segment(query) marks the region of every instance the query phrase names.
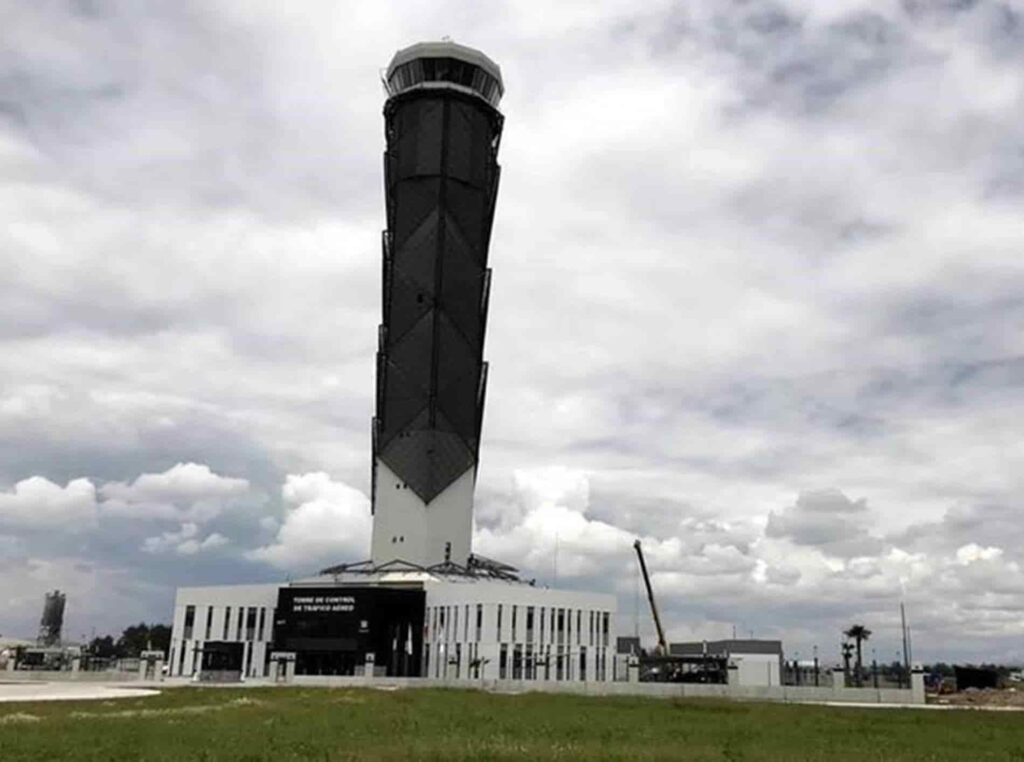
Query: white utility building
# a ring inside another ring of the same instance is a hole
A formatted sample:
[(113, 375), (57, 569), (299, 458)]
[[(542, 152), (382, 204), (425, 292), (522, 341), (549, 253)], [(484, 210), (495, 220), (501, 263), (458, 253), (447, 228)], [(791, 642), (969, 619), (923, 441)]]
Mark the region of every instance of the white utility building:
[(695, 658), (706, 657), (725, 660), (730, 670), (729, 682), (733, 685), (755, 687), (782, 686), (783, 664), (783, 652), (781, 640), (743, 639), (714, 641), (696, 641), (670, 644), (670, 654), (674, 656)]

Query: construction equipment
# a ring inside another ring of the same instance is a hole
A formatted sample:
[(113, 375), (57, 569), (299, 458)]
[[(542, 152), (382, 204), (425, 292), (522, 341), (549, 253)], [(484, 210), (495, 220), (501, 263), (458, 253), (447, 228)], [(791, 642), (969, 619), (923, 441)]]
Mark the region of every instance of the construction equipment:
[(655, 599), (640, 540), (636, 539), (634, 545), (645, 586), (657, 634), (658, 641), (653, 653), (640, 653), (639, 658), (639, 678), (641, 682), (657, 682), (706, 683), (723, 684), (727, 682), (729, 658), (726, 653), (708, 653), (707, 643), (705, 641), (702, 653), (683, 652), (670, 654)]
[(634, 549), (635, 549), (646, 588), (647, 594), (653, 617), (658, 638), (658, 642), (655, 651), (656, 655), (661, 656), (668, 656), (668, 649), (664, 633), (655, 600), (642, 549), (640, 540), (638, 538), (634, 543)]

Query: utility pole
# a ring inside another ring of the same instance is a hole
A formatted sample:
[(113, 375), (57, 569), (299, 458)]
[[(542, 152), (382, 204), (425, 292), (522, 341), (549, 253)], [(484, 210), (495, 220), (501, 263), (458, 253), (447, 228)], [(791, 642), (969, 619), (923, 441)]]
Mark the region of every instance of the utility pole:
[(639, 567), (635, 568), (634, 581), (634, 636), (639, 642), (639, 594), (640, 574)]
[[(907, 628), (904, 603), (901, 600), (900, 605), (901, 622), (903, 655), (903, 661), (904, 673), (907, 677), (907, 681), (909, 686), (910, 662), (908, 632)], [(901, 678), (901, 686), (902, 684), (902, 676)]]

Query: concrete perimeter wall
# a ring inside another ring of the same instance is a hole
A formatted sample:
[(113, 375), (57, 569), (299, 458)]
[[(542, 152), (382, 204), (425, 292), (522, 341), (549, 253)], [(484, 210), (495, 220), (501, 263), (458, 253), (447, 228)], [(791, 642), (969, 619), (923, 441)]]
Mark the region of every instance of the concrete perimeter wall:
[[(599, 696), (636, 696), (656, 698), (718, 698), (740, 700), (795, 703), (836, 703), (920, 705), (925, 703), (923, 675), (915, 672), (911, 689), (842, 688), (803, 686), (739, 686), (674, 683), (582, 682), (487, 680), (416, 678), (296, 676), (286, 683), (265, 679), (248, 679), (243, 683), (227, 684), (223, 687), (267, 687), (280, 686), (354, 688), (452, 688), (504, 693), (520, 693), (535, 692)], [(199, 684), (186, 678), (172, 678), (159, 681), (140, 681), (138, 673), (118, 672), (77, 672), (18, 671), (0, 673), (0, 680), (14, 682), (90, 682), (115, 683), (136, 682), (150, 687), (180, 687)]]
[(12, 670), (10, 671), (0, 671), (0, 682), (66, 682), (89, 683), (119, 683), (139, 681), (140, 677), (138, 671), (74, 671), (68, 670), (58, 671), (36, 670)]
[(642, 696), (658, 698), (685, 698), (714, 697), (728, 699), (796, 703), (822, 703), (826, 702), (880, 704), (925, 704), (923, 679), (917, 679), (913, 689), (842, 688), (805, 686), (741, 686), (674, 683), (583, 682), (472, 680), (443, 680), (427, 678), (388, 678), (295, 676), (290, 684), (298, 686), (425, 688), (441, 687), (485, 690), (491, 692), (517, 693), (536, 692), (602, 696)]

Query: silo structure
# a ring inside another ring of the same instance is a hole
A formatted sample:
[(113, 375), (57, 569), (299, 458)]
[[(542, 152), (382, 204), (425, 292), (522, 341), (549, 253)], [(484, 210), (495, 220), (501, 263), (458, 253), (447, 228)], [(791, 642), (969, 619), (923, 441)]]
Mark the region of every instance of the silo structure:
[(37, 639), (38, 645), (45, 647), (52, 647), (60, 645), (62, 634), (66, 595), (58, 590), (45, 594), (43, 612), (41, 617), (39, 634)]
[(387, 227), (383, 237), (383, 315), (377, 356), (376, 413), (373, 423), (373, 525), (372, 560), (376, 565), (399, 559), (424, 566), (447, 562), (465, 566), (471, 553), (473, 501), (487, 373), (483, 355), (490, 280), (488, 252), (499, 177), (497, 157), (503, 121), (498, 105), (504, 90), (499, 67), (481, 52), (448, 41), (416, 44), (397, 53), (387, 68), (385, 118), (386, 148), (384, 167)]

